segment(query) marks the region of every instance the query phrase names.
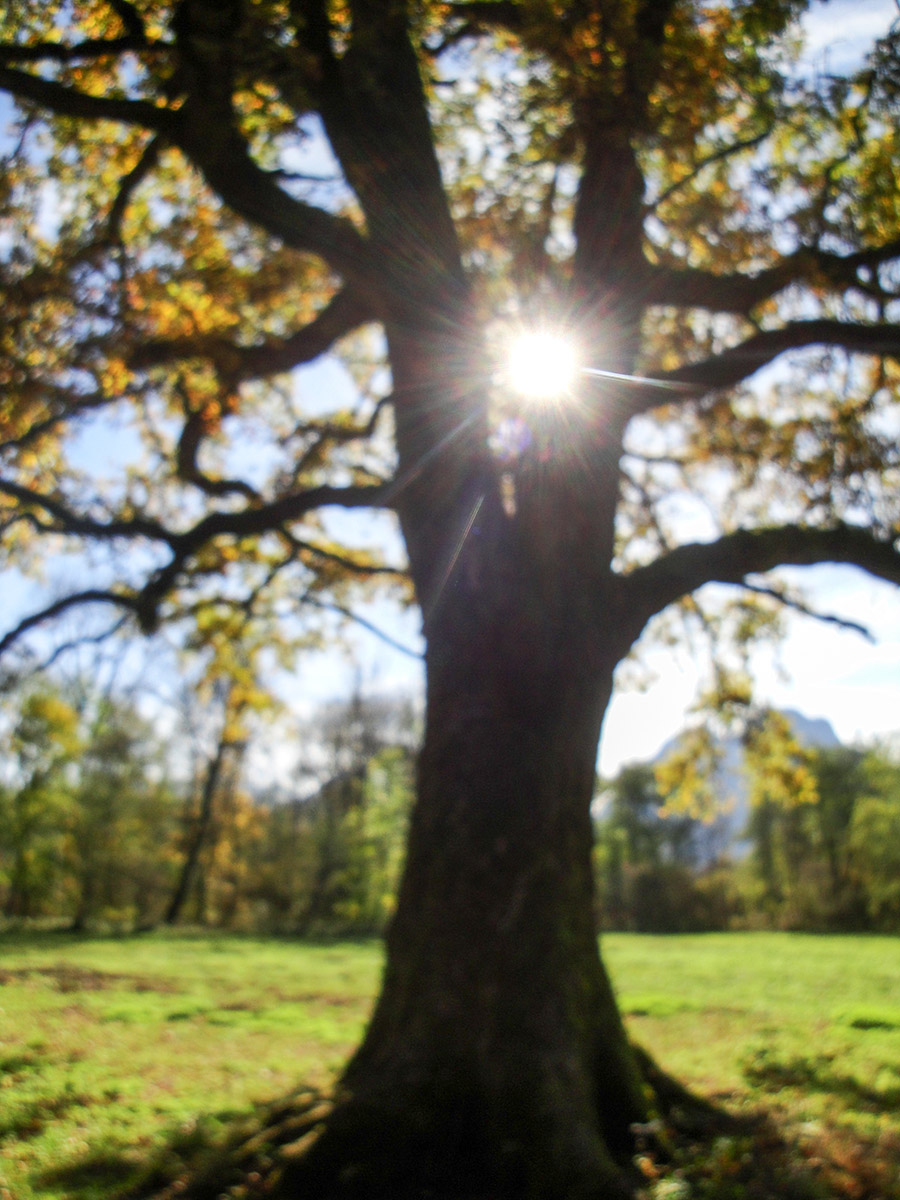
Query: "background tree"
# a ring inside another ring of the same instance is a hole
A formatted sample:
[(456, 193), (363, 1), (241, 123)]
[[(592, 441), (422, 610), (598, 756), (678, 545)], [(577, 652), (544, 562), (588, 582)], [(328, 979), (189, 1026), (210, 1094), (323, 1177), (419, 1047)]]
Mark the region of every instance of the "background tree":
[(29, 918), (50, 911), (60, 903), (59, 888), (64, 857), (63, 848), (66, 818), (73, 802), (66, 775), (81, 747), (77, 712), (54, 688), (38, 686), (25, 695), (20, 709), (3, 739), (4, 790), (0, 797), (0, 856), (6, 885), (3, 909), (5, 916)]
[[(220, 680), (213, 689), (213, 710), (220, 719), (220, 727), (212, 748), (195, 766), (194, 781), (185, 808), (183, 857), (177, 880), (163, 916), (163, 922), (171, 925), (178, 923), (193, 890), (206, 894), (202, 874), (203, 858), (214, 851), (214, 836), (217, 832), (217, 802), (220, 809), (233, 794), (246, 746), (246, 734), (241, 723), (244, 700), (234, 680)], [(206, 904), (199, 899), (197, 907), (201, 921), (205, 916)]]
[(96, 685), (85, 687), (79, 722), (80, 745), (70, 784), (70, 805), (65, 824), (67, 856), (66, 867), (73, 889), (72, 928), (81, 931), (93, 920), (111, 922), (128, 929), (156, 922), (165, 890), (170, 883), (175, 797), (166, 776), (165, 754), (151, 726), (129, 697), (107, 689), (98, 694)]
[(348, 703), (335, 703), (321, 708), (302, 735), (317, 762), (314, 774), (320, 784), (315, 794), (294, 803), (301, 808), (310, 854), (306, 894), (297, 917), (297, 928), (304, 932), (337, 932), (369, 933), (381, 930), (393, 906), (408, 814), (410, 789), (409, 764), (416, 737), (416, 720), (409, 702), (363, 696), (358, 689)]
[[(198, 0), (88, 0), (62, 5), (15, 0), (3, 17), (0, 84), (16, 102), (2, 202), (16, 237), (3, 245), (3, 424), (0, 525), (9, 559), (25, 568), (40, 546), (93, 546), (91, 585), (65, 589), (19, 621), (0, 642), (7, 653), (73, 605), (125, 615), (144, 629), (292, 598), (296, 612), (352, 603), (356, 580), (396, 580), (399, 562), (336, 543), (333, 510), (392, 510), (399, 520), (426, 641), (427, 701), (418, 790), (381, 998), (323, 1136), (280, 1177), (281, 1195), (462, 1192), (580, 1198), (627, 1194), (633, 1123), (647, 1116), (646, 1095), (597, 952), (593, 915), (590, 812), (597, 742), (616, 667), (654, 616), (713, 582), (750, 591), (757, 625), (774, 603), (804, 604), (765, 574), (780, 564), (853, 563), (886, 580), (900, 581), (896, 421), (898, 329), (897, 31), (846, 77), (807, 69), (793, 56), (803, 0), (577, 0), (461, 0), (455, 3)], [(560, 403), (530, 404), (515, 396), (494, 352), (504, 329), (563, 328), (581, 361)], [(345, 341), (361, 389), (357, 402), (327, 404), (284, 376), (364, 326), (376, 328), (375, 355)], [(87, 429), (115, 438), (114, 470), (102, 482), (77, 453)]]
[(600, 921), (603, 928), (659, 932), (684, 932), (728, 927), (733, 909), (717, 877), (704, 882), (712, 861), (708, 853), (712, 842), (709, 826), (695, 817), (667, 806), (652, 764), (630, 764), (600, 792), (601, 814), (597, 822), (595, 860), (597, 864)]

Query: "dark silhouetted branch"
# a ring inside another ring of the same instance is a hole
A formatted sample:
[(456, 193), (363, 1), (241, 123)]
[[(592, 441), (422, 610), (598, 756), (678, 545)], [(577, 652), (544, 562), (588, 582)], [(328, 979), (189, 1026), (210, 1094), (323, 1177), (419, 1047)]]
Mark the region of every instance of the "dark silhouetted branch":
[(177, 127), (179, 118), (178, 113), (163, 106), (158, 106), (146, 101), (92, 95), (52, 80), (45, 79), (31, 73), (0, 65), (0, 89), (7, 91), (18, 99), (29, 101), (62, 116), (119, 122), (142, 127), (162, 133), (173, 133)]
[(0, 656), (13, 647), (25, 634), (72, 609), (92, 604), (100, 604), (113, 605), (136, 613), (138, 608), (136, 596), (100, 589), (89, 589), (59, 599), (41, 610), (26, 617), (14, 628), (6, 633), (0, 640)]
[(329, 350), (339, 339), (374, 317), (371, 307), (347, 287), (337, 293), (314, 319), (290, 336), (247, 346), (237, 346), (223, 338), (214, 336), (148, 341), (133, 350), (128, 361), (133, 368), (144, 369), (191, 358), (206, 358), (217, 364), (232, 385), (282, 373), (312, 361)]
[[(823, 318), (789, 323), (781, 328), (759, 332), (741, 343), (710, 358), (660, 374), (655, 383), (662, 389), (667, 385), (681, 385), (691, 390), (685, 394), (699, 395), (709, 391), (729, 388), (747, 379), (788, 351), (824, 346), (855, 353), (883, 357), (900, 358), (900, 326), (888, 323), (864, 325)], [(628, 408), (634, 414), (650, 410), (662, 403), (670, 403), (673, 397), (664, 390), (637, 390)]]
[(813, 248), (802, 248), (753, 275), (733, 274), (717, 274), (701, 270), (660, 266), (649, 266), (641, 297), (648, 303), (671, 306), (704, 308), (713, 311), (747, 314), (760, 304), (794, 283), (816, 284), (840, 290), (856, 287), (869, 291), (870, 287), (860, 275), (861, 271), (876, 269), (880, 264), (900, 258), (900, 239), (893, 239), (883, 245), (866, 248), (844, 255)]
[(877, 577), (900, 585), (900, 553), (891, 542), (876, 537), (864, 528), (840, 524), (832, 527), (819, 529), (792, 525), (731, 533), (712, 543), (696, 543), (680, 546), (646, 566), (637, 569), (622, 579), (627, 620), (638, 631), (657, 613), (708, 583), (743, 584), (748, 575), (761, 574), (781, 566), (800, 566), (824, 563), (838, 563), (854, 565)]
[(847, 631), (856, 633), (874, 643), (875, 639), (870, 630), (861, 624), (835, 614), (823, 613), (812, 608), (797, 598), (779, 589), (750, 583), (744, 580), (739, 586), (755, 595), (771, 598), (791, 610), (825, 624), (831, 624)]

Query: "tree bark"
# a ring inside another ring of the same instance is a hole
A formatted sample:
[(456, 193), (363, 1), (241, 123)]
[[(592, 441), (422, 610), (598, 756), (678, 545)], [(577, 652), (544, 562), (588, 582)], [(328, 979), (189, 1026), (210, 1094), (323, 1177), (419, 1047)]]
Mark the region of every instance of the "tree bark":
[(579, 626), (577, 610), (537, 646), (519, 641), (529, 633), (508, 616), (510, 603), (520, 612), (521, 593), (511, 602), (499, 568), (492, 602), (480, 601), (465, 584), (465, 564), (456, 587), (451, 582), (430, 630), (426, 729), (405, 874), (389, 936), (383, 990), (363, 1044), (346, 1071), (335, 1112), (320, 1140), (285, 1172), (279, 1194), (286, 1196), (505, 1196), (595, 1200), (630, 1194), (623, 1173), (633, 1151), (630, 1124), (646, 1119), (642, 1086), (598, 951), (594, 915), (590, 811), (600, 724), (611, 688), (614, 659), (597, 664), (594, 630)]

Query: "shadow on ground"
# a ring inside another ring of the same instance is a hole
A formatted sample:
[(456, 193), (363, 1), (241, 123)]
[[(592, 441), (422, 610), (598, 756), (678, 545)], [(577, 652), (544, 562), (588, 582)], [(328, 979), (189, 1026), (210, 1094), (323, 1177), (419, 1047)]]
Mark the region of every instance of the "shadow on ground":
[(744, 1064), (744, 1075), (753, 1084), (764, 1091), (777, 1092), (788, 1086), (804, 1091), (837, 1095), (849, 1107), (868, 1112), (900, 1111), (900, 1071), (895, 1067), (886, 1067), (884, 1072), (892, 1074), (896, 1082), (887, 1087), (877, 1088), (865, 1084), (835, 1068), (835, 1055), (794, 1056), (780, 1059), (764, 1051), (760, 1051)]
[[(689, 1093), (640, 1053), (645, 1073), (660, 1097), (661, 1116), (638, 1131), (635, 1159), (637, 1195), (644, 1200), (900, 1200), (897, 1170), (900, 1148), (863, 1143), (844, 1132), (823, 1130), (819, 1139), (800, 1138), (778, 1127), (775, 1116), (763, 1110), (735, 1113)], [(277, 1193), (273, 1188), (281, 1164), (303, 1152), (331, 1111), (327, 1097), (308, 1089), (240, 1117), (221, 1112), (188, 1132), (180, 1129), (165, 1146), (141, 1161), (130, 1148), (118, 1153), (89, 1154), (45, 1174), (39, 1183), (64, 1189), (67, 1200), (188, 1200), (259, 1200)], [(838, 1091), (853, 1084), (855, 1102), (871, 1100), (859, 1086), (825, 1067), (826, 1060), (793, 1060), (789, 1063), (757, 1065), (757, 1085), (772, 1090), (783, 1086)], [(440, 1197), (429, 1194), (431, 1200), (488, 1200), (492, 1197)]]

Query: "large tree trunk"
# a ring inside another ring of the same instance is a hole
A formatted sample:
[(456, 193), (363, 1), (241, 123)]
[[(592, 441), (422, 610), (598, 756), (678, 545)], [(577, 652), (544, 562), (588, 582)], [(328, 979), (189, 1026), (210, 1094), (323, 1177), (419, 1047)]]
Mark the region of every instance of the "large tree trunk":
[[(590, 809), (601, 720), (611, 693), (613, 670), (628, 647), (609, 574), (618, 477), (605, 454), (614, 417), (608, 408), (583, 407), (577, 437), (568, 437), (565, 420), (536, 421), (531, 449), (508, 468), (488, 455), (486, 422), (466, 415), (485, 411), (460, 379), (454, 387), (441, 377), (441, 338), (394, 333), (390, 344), (395, 387), (410, 403), (397, 411), (401, 460), (422, 462), (421, 437), (441, 432), (441, 470), (409, 471), (398, 506), (424, 620), (428, 648), (426, 728), (404, 878), (389, 936), (383, 990), (363, 1044), (346, 1071), (335, 1111), (317, 1143), (283, 1175), (284, 1197), (531, 1197), (542, 1200), (610, 1200), (630, 1194), (624, 1178), (634, 1149), (630, 1126), (646, 1117), (643, 1088), (596, 945)], [(470, 453), (455, 454), (468, 437)]]
[(594, 919), (590, 812), (600, 720), (610, 693), (613, 662), (598, 663), (594, 635), (578, 627), (577, 600), (570, 607), (571, 622), (531, 645), (527, 621), (516, 629), (507, 594), (489, 622), (465, 586), (451, 587), (431, 628), (426, 736), (419, 766), (419, 796), (411, 827), (406, 871), (389, 937), (384, 987), (364, 1043), (346, 1071), (336, 1112), (318, 1144), (284, 1176), (284, 1196), (525, 1196), (573, 1200), (627, 1195), (621, 1172), (632, 1154), (631, 1123), (645, 1119), (643, 1090), (598, 951)]

